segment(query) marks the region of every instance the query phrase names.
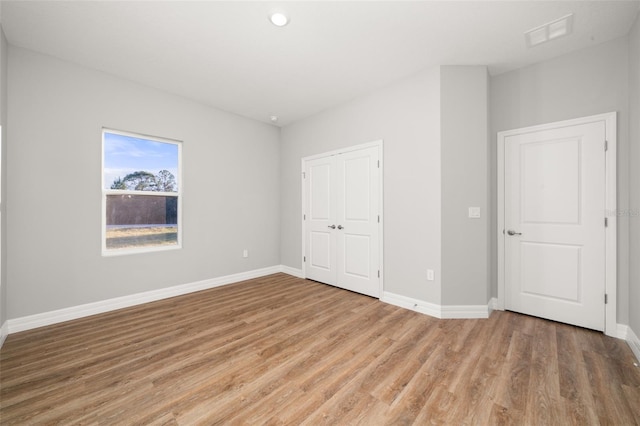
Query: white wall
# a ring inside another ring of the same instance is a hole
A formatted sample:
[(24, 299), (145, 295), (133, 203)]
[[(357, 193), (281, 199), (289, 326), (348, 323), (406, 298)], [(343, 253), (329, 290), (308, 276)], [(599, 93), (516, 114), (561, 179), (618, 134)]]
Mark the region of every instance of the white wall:
[[(439, 304), (440, 300), (440, 217), (441, 201), (439, 68), (433, 68), (386, 88), (283, 128), (281, 138), (281, 257), (283, 265), (301, 269), (301, 158), (307, 156), (380, 139), (384, 139), (384, 275), (385, 291)], [(435, 281), (426, 281), (426, 269), (435, 269)]]
[[(614, 111), (618, 111), (618, 210), (629, 211), (629, 145), (628, 44), (627, 36), (615, 40), (597, 45), (551, 60), (492, 77), (490, 94), (491, 142), (491, 186), (496, 187), (496, 134), (500, 131)], [(619, 323), (628, 324), (629, 315), (629, 215), (618, 217), (618, 297), (617, 314)], [(491, 232), (492, 238), (492, 294), (497, 295), (497, 219), (495, 209), (492, 214)], [(496, 194), (492, 193), (491, 205), (496, 206)]]
[[(279, 129), (101, 73), (18, 48), (9, 47), (9, 139), (7, 181), (7, 221), (8, 318), (14, 318), (275, 265), (279, 265)], [(183, 141), (183, 249), (127, 256), (101, 257), (101, 126), (175, 139)], [(242, 259), (243, 248), (249, 249), (250, 258)]]
[[(488, 243), (489, 239), (488, 136), (488, 76), (486, 66), (442, 66), (441, 71), (441, 118), (442, 222), (442, 305), (486, 305), (490, 297)], [(481, 207), (481, 219), (469, 219), (468, 207)]]
[(640, 13), (629, 36), (629, 61), (630, 133), (629, 137), (630, 143), (630, 219), (630, 254), (629, 313), (629, 323), (636, 336), (640, 336), (640, 211)]

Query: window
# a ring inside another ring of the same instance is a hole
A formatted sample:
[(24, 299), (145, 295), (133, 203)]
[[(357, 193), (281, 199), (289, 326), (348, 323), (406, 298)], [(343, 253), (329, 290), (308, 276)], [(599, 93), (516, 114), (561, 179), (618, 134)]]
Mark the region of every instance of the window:
[(102, 251), (105, 255), (143, 252), (176, 248), (181, 248), (180, 221), (181, 217), (181, 143), (165, 139), (103, 129), (102, 206), (102, 220), (103, 234)]

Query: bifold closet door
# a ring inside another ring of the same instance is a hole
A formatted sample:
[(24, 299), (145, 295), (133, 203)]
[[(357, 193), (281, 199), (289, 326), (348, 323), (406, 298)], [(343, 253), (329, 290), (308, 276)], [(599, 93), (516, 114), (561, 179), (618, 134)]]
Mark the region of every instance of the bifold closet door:
[(379, 264), (380, 238), (379, 232), (380, 190), (379, 159), (378, 147), (370, 147), (306, 161), (305, 171), (305, 197), (306, 201), (305, 238), (305, 271), (308, 278), (364, 294), (376, 297), (380, 296)]

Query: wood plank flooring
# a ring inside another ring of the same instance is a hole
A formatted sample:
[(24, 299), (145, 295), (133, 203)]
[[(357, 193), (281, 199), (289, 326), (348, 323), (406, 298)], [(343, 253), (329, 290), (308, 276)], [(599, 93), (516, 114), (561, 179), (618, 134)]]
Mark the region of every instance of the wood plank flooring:
[(640, 423), (640, 369), (625, 342), (596, 332), (508, 312), (495, 312), (487, 320), (439, 320), (343, 290), (280, 274), (11, 335), (0, 352), (0, 424), (209, 425), (302, 424), (423, 425), (428, 424), (469, 425), (636, 425)]

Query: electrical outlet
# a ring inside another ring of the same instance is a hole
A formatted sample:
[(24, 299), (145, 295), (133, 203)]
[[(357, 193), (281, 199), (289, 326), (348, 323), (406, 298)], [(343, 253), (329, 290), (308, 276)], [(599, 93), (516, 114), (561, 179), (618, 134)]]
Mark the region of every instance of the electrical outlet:
[(249, 249), (244, 249), (243, 252), (243, 258), (248, 258), (249, 255), (248, 250)]
[(432, 281), (435, 279), (434, 276), (434, 270), (429, 269), (428, 271), (427, 269), (427, 280)]

